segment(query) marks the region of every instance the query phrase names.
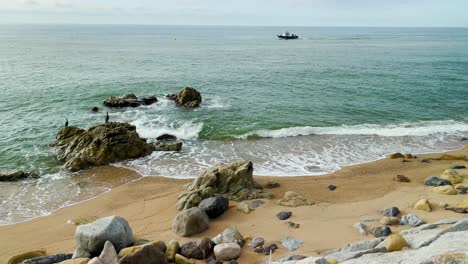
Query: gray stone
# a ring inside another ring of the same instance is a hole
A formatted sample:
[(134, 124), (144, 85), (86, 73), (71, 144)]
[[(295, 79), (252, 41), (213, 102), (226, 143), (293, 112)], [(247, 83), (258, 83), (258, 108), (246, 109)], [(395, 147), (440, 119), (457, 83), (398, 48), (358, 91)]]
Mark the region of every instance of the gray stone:
[(264, 240), (263, 238), (259, 237), (255, 237), (250, 241), (252, 242), (248, 243), (248, 247), (252, 248), (256, 248), (260, 246), (263, 246), (265, 241)]
[(284, 220), (288, 219), (292, 216), (292, 212), (290, 211), (283, 211), (281, 212), (280, 212), (276, 215), (279, 220)]
[(296, 251), (304, 242), (305, 241), (301, 240), (291, 237), (288, 237), (282, 240), (282, 245), (287, 249), (290, 251)]
[(397, 216), (400, 212), (400, 210), (396, 207), (391, 207), (389, 208), (388, 208), (382, 211), (382, 214), (385, 216), (389, 217), (393, 217)]
[(265, 202), (261, 200), (256, 200), (252, 202), (249, 206), (251, 209), (255, 209), (259, 207), (261, 205), (265, 204)]
[(61, 262), (72, 258), (72, 254), (57, 254), (55, 255), (51, 255), (38, 257), (22, 261), (21, 264), (52, 264)]
[(229, 243), (236, 243), (240, 246), (244, 245), (243, 244), (243, 237), (237, 229), (233, 227), (230, 227), (226, 229), (221, 233), (212, 239), (215, 244), (220, 245), (218, 244)]
[(111, 216), (102, 218), (88, 224), (80, 225), (77, 227), (75, 237), (77, 245), (77, 249), (75, 253), (74, 258), (94, 256), (98, 256), (104, 248), (104, 244), (108, 241), (114, 246), (117, 251), (133, 244), (134, 240), (132, 231), (127, 221), (123, 218), (119, 216)]
[(412, 214), (406, 214), (408, 215), (403, 215), (400, 220), (400, 224), (402, 225), (413, 226), (418, 226), (423, 224), (426, 223), (417, 216)]
[(118, 259), (117, 253), (112, 243), (108, 241), (106, 241), (104, 245), (104, 247), (100, 255), (99, 256), (99, 260), (104, 264), (119, 264)]
[(216, 259), (223, 261), (227, 261), (231, 260), (236, 259), (241, 255), (241, 247), (236, 243), (221, 243), (223, 244), (219, 244), (214, 247), (214, 253), (216, 257)]
[(206, 213), (197, 207), (192, 207), (192, 208), (184, 210), (177, 215), (173, 221), (172, 226), (172, 230), (177, 234), (186, 237), (201, 233), (209, 228), (209, 219)]
[(416, 233), (412, 233), (404, 235), (403, 236), (403, 237), (406, 241), (408, 246), (413, 249), (416, 249), (429, 244), (431, 243), (439, 236), (440, 230), (436, 229), (427, 229), (429, 230), (424, 230)]
[(176, 152), (181, 151), (183, 144), (182, 142), (157, 142), (152, 144), (154, 151), (165, 151), (167, 152), (174, 151)]
[(431, 176), (426, 179), (425, 184), (427, 186), (431, 186), (435, 187), (448, 185), (452, 185), (450, 181), (443, 179), (437, 176)]
[(359, 222), (359, 223), (354, 224), (353, 227), (359, 232), (361, 236), (366, 236), (368, 234), (368, 230), (366, 225), (362, 223)]
[(437, 228), (438, 225), (436, 224), (424, 224), (415, 228), (404, 230), (401, 231), (400, 234), (401, 235), (403, 236), (409, 234), (415, 234), (425, 230), (428, 230)]
[(372, 229), (371, 228), (371, 233), (376, 237), (384, 237), (389, 236), (392, 232), (390, 228), (391, 227), (385, 226), (379, 226)]
[(226, 211), (229, 209), (229, 201), (226, 197), (216, 196), (218, 197), (213, 197), (207, 198), (201, 201), (198, 207), (207, 214), (209, 218), (216, 218), (220, 216)]

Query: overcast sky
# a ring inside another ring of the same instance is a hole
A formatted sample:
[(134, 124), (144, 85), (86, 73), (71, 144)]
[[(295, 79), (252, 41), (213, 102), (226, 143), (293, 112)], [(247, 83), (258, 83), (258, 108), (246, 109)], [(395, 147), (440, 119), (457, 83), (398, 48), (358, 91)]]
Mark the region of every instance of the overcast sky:
[(468, 27), (468, 0), (230, 0), (113, 0), (0, 0), (0, 23), (62, 23), (85, 24), (152, 24), (175, 25), (248, 25), (285, 26), (387, 26)]

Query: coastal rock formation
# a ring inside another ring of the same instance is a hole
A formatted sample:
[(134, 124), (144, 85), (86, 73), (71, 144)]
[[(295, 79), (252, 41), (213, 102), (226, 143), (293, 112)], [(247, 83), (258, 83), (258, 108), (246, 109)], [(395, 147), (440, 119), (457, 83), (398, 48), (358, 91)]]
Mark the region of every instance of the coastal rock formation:
[(112, 243), (113, 247), (118, 251), (133, 244), (134, 240), (132, 231), (128, 223), (123, 217), (116, 216), (107, 217), (101, 218), (92, 223), (81, 225), (77, 227), (75, 237), (77, 245), (77, 248), (73, 257), (76, 258), (82, 257), (99, 256), (104, 248), (106, 241)]
[(111, 122), (92, 127), (87, 130), (74, 127), (66, 127), (61, 129), (58, 133), (55, 141), (50, 145), (55, 148), (58, 160), (65, 161), (65, 168), (72, 171), (76, 171), (94, 166), (98, 166), (128, 159), (138, 158), (148, 155), (153, 151), (153, 147), (140, 137), (136, 131), (136, 127), (127, 123)]
[(112, 96), (106, 99), (103, 103), (105, 106), (112, 107), (137, 107), (143, 105), (150, 105), (156, 102), (157, 102), (157, 98), (155, 96), (151, 96), (139, 98), (134, 94), (126, 94), (120, 97), (116, 96)]
[(168, 142), (157, 142), (152, 144), (154, 148), (154, 151), (180, 151), (182, 148), (183, 143), (181, 142), (176, 142), (172, 143)]
[(202, 101), (202, 99), (201, 95), (196, 89), (189, 87), (185, 87), (185, 88), (181, 90), (178, 94), (172, 94), (167, 96), (168, 99), (175, 101), (176, 105), (180, 107), (187, 108), (194, 108), (199, 107)]
[(38, 175), (34, 173), (19, 171), (16, 172), (10, 173), (6, 173), (4, 174), (0, 173), (0, 182), (18, 181), (21, 180), (29, 178), (34, 178), (32, 179), (39, 178), (39, 175)]
[(191, 207), (193, 208), (186, 209), (181, 212), (177, 215), (173, 221), (172, 226), (172, 230), (177, 234), (186, 237), (201, 233), (209, 228), (209, 219), (205, 212), (197, 207)]
[(271, 198), (272, 195), (264, 192), (261, 186), (253, 180), (253, 164), (249, 161), (240, 161), (235, 163), (223, 164), (219, 164), (212, 167), (203, 172), (200, 176), (191, 183), (183, 188), (187, 191), (179, 197), (176, 207), (179, 210), (191, 208), (199, 205), (202, 200), (211, 197), (217, 196), (222, 196), (235, 201), (264, 198)]

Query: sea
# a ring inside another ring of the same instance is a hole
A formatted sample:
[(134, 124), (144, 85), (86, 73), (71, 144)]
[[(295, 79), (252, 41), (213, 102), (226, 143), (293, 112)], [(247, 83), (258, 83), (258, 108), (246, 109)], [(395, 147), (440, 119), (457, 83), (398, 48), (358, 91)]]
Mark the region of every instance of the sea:
[[(148, 157), (120, 162), (113, 165), (134, 170), (145, 176), (159, 176), (179, 178), (193, 178), (206, 168), (220, 162), (229, 162), (245, 159), (254, 162), (254, 174), (261, 176), (316, 176), (334, 172), (344, 166), (378, 160), (393, 152), (426, 153), (460, 149), (465, 143), (461, 139), (468, 136), (468, 28), (397, 28), (173, 26), (115, 25), (0, 25), (0, 172), (31, 171), (41, 175), (40, 179), (0, 184), (0, 225), (11, 224), (46, 215), (60, 208), (95, 196), (110, 189), (107, 185), (76, 184), (75, 175), (64, 170), (49, 146), (67, 118), (71, 126), (87, 128), (103, 122), (107, 110), (111, 121), (128, 122), (136, 126), (138, 133), (150, 141), (165, 133), (177, 136), (184, 144), (181, 152), (155, 152)], [(132, 93), (138, 96), (156, 95), (158, 102), (150, 106), (120, 109), (105, 108), (102, 103), (107, 97)], [(195, 87), (203, 96), (201, 107), (191, 110), (177, 108), (165, 95), (178, 92), (185, 86)], [(301, 37), (296, 40), (281, 40), (276, 37), (286, 30)], [(97, 114), (90, 111), (95, 105), (101, 109)]]

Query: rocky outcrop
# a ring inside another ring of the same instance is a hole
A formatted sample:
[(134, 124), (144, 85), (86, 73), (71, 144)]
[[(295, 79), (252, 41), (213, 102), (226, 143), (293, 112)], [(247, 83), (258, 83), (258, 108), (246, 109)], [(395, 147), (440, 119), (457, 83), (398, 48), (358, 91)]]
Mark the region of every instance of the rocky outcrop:
[(263, 198), (272, 198), (271, 194), (265, 193), (260, 185), (253, 180), (253, 164), (249, 161), (240, 161), (235, 163), (223, 164), (219, 164), (212, 167), (203, 172), (200, 176), (191, 183), (183, 188), (187, 191), (179, 197), (176, 207), (179, 210), (191, 208), (199, 205), (202, 200), (211, 197), (218, 196), (222, 196), (235, 201)]
[(157, 102), (157, 98), (155, 96), (151, 96), (139, 98), (134, 94), (126, 94), (120, 97), (116, 96), (112, 96), (106, 99), (103, 103), (105, 106), (112, 107), (137, 107), (143, 105), (150, 105), (156, 102)]
[(134, 240), (132, 231), (128, 223), (124, 218), (117, 216), (111, 216), (98, 219), (94, 222), (88, 224), (77, 226), (75, 237), (77, 245), (77, 248), (73, 257), (76, 258), (82, 257), (99, 256), (103, 250), (106, 241), (110, 241), (117, 252), (118, 251), (133, 244)]
[(187, 108), (194, 108), (199, 107), (202, 101), (202, 99), (201, 95), (196, 89), (189, 87), (185, 87), (185, 88), (181, 90), (178, 94), (172, 94), (167, 96), (168, 99), (175, 101), (176, 105), (180, 107)]
[(40, 176), (34, 173), (19, 171), (16, 172), (10, 173), (0, 173), (0, 182), (4, 182), (17, 181), (30, 178), (34, 179), (39, 177)]
[(136, 131), (136, 127), (127, 123), (111, 122), (92, 127), (87, 130), (74, 127), (65, 127), (58, 132), (56, 139), (51, 145), (55, 150), (57, 157), (60, 161), (65, 161), (65, 168), (72, 171), (76, 171), (94, 166), (105, 165), (114, 162), (142, 157), (148, 155), (153, 151), (153, 147), (140, 137)]
[(173, 221), (172, 226), (172, 230), (178, 235), (186, 237), (201, 233), (209, 228), (209, 219), (205, 212), (197, 207), (191, 207), (193, 208), (186, 209), (181, 212), (177, 215)]

